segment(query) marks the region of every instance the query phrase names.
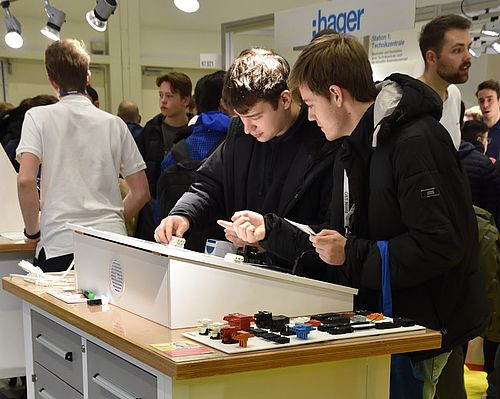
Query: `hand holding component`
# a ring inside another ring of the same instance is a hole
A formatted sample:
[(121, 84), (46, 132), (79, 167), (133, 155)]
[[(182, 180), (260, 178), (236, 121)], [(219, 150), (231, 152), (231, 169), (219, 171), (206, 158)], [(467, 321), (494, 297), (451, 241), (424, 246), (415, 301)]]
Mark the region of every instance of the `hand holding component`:
[(323, 230), (315, 236), (310, 235), (309, 239), (320, 257), (323, 261), (331, 265), (343, 265), (346, 259), (345, 252), (345, 247), (347, 239), (335, 230)]

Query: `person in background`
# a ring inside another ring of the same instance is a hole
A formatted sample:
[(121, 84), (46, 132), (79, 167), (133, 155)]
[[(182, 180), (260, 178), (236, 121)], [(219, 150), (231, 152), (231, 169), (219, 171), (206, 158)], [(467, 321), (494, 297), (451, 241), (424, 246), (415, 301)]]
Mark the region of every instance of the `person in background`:
[(478, 120), (469, 120), (464, 122), (462, 129), (462, 140), (469, 143), (473, 144), (476, 150), (483, 154), (487, 151), (488, 146), (489, 142), (488, 131), (488, 126), (484, 123)]
[(97, 91), (89, 84), (88, 84), (85, 89), (86, 94), (89, 99), (90, 99), (92, 103), (95, 107), (100, 108), (99, 96), (98, 95)]
[(478, 85), (476, 96), (483, 116), (483, 120), (489, 128), (488, 134), (490, 142), (486, 154), (487, 156), (498, 160), (500, 156), (500, 85), (498, 81), (492, 80), (486, 80)]
[(18, 173), (19, 170), (19, 164), (16, 159), (16, 150), (20, 141), (22, 126), (26, 112), (33, 107), (42, 106), (56, 103), (59, 99), (52, 95), (41, 94), (34, 97), (23, 100), (19, 106), (7, 112), (4, 117), (0, 122), (1, 129), (3, 132), (2, 144), (9, 159)]
[(12, 104), (8, 102), (0, 102), (0, 120), (3, 119), (4, 115), (9, 111), (15, 108), (16, 107)]
[[(317, 125), (307, 120), (307, 109), (293, 100), (287, 84), (290, 68), (288, 62), (280, 55), (270, 50), (259, 48), (251, 48), (243, 51), (234, 61), (226, 74), (222, 96), (225, 106), (235, 111), (238, 116), (231, 120), (226, 139), (197, 171), (197, 180), (175, 205), (168, 217), (162, 220), (155, 232), (156, 242), (168, 243), (174, 235), (180, 237), (193, 231), (202, 231), (207, 226), (215, 225), (218, 219), (228, 219), (236, 211), (242, 209), (252, 209), (259, 212), (271, 212), (301, 223), (318, 224), (328, 221), (328, 208), (331, 196), (331, 170), (335, 154), (341, 144), (328, 142)], [(280, 247), (284, 242), (277, 245), (263, 247), (267, 264), (292, 271), (294, 259), (283, 258)], [(240, 248), (248, 244), (233, 233), (229, 223), (222, 222), (227, 239)], [(309, 242), (308, 249), (314, 252)]]
[[(440, 122), (448, 131), (455, 147), (458, 151), (461, 137), (460, 130), (460, 113), (461, 93), (455, 85), (467, 82), (472, 57), (469, 52), (471, 41), (469, 31), (471, 23), (468, 19), (457, 15), (446, 15), (437, 17), (432, 20), (422, 28), (419, 40), (419, 44), (425, 65), (424, 73), (418, 78), (437, 92), (443, 102), (442, 116)], [(452, 399), (459, 399), (465, 396), (465, 388), (460, 396), (456, 396)]]
[[(69, 266), (73, 258), (73, 233), (65, 224), (72, 223), (126, 235), (124, 220), (130, 220), (149, 199), (149, 195), (144, 164), (136, 145), (125, 124), (121, 119), (95, 107), (86, 96), (85, 88), (90, 79), (90, 58), (80, 42), (73, 39), (65, 39), (51, 44), (45, 51), (45, 63), (49, 82), (60, 98), (59, 103), (32, 108), (26, 113), (22, 129), (21, 138), (16, 154), (20, 167), (18, 177), (18, 191), (20, 207), (25, 225), (24, 233), (27, 239), (38, 241), (34, 264), (45, 271), (62, 271)], [(124, 177), (130, 190), (122, 201), (118, 181), (119, 174)], [(40, 198), (37, 187), (37, 175), (41, 165)]]
[[(298, 91), (308, 110), (308, 117), (320, 126), (328, 140), (344, 139), (335, 159), (333, 170), (333, 184), (329, 228), (309, 237), (324, 266), (333, 265), (344, 277), (347, 284), (360, 289), (355, 304), (356, 309), (380, 309), (389, 316), (411, 318), (419, 324), (442, 332), (442, 347), (438, 350), (394, 357), (391, 369), (391, 398), (416, 398), (433, 399), (439, 376), (448, 359), (451, 349), (479, 335), (487, 325), (489, 316), (483, 279), (478, 263), (478, 242), (476, 218), (472, 209), (469, 187), (448, 132), (440, 123), (442, 102), (436, 92), (420, 81), (402, 74), (392, 74), (376, 88), (372, 80), (372, 70), (363, 46), (356, 38), (330, 32), (316, 36), (301, 52), (290, 75), (289, 84)], [(233, 230), (242, 240), (264, 244), (271, 239), (286, 241), (292, 251), (300, 233), (276, 234), (270, 221), (276, 217), (241, 210), (232, 216)]]
[[(156, 219), (156, 225), (165, 217), (166, 217), (177, 201), (189, 188), (196, 179), (196, 171), (213, 151), (224, 141), (230, 121), (229, 117), (221, 105), (221, 100), (225, 71), (218, 71), (202, 77), (195, 86), (195, 94), (196, 104), (199, 114), (195, 123), (185, 128), (185, 138), (179, 140), (165, 156), (161, 165), (162, 173), (158, 181), (157, 190), (157, 197), (158, 219)], [(214, 235), (209, 232), (196, 232), (190, 235), (190, 239), (186, 244), (186, 248), (203, 252), (207, 235), (217, 236), (217, 230)], [(212, 229), (219, 229), (217, 225)]]
[(186, 110), (191, 98), (192, 84), (190, 79), (186, 74), (178, 72), (170, 72), (157, 78), (156, 83), (159, 89), (159, 99), (160, 113), (146, 123), (141, 133), (137, 139), (138, 146), (147, 166), (146, 172), (150, 189), (151, 196), (156, 199), (156, 186), (161, 172), (160, 167), (162, 161), (164, 157), (170, 150), (174, 142), (178, 140), (179, 135), (187, 125), (189, 120), (187, 115)]
[(465, 110), (464, 115), (464, 121), (472, 120), (483, 121), (483, 116), (481, 110), (479, 106), (474, 106)]
[(139, 108), (135, 102), (131, 100), (124, 100), (118, 105), (117, 116), (120, 117), (126, 124), (136, 141), (142, 131), (142, 127), (140, 124), (141, 120), (141, 116), (139, 112)]

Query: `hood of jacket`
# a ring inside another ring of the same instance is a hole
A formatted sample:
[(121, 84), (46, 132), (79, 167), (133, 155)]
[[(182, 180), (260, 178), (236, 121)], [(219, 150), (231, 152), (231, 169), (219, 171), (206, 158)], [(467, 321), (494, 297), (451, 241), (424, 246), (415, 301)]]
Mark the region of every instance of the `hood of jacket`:
[(474, 151), (478, 151), (475, 146), (471, 143), (464, 140), (462, 140), (459, 149), (459, 155), (460, 159), (464, 159), (466, 157), (471, 153)]
[(374, 131), (372, 146), (376, 147), (379, 141), (383, 140), (386, 134), (397, 131), (396, 127), (404, 125), (424, 115), (429, 115), (439, 121), (442, 115), (443, 102), (437, 93), (427, 85), (422, 82), (407, 75), (395, 73), (391, 75), (376, 86), (379, 92), (375, 101), (374, 108)]
[(195, 125), (203, 125), (205, 129), (208, 129), (219, 132), (226, 132), (229, 126), (230, 118), (226, 113), (218, 111), (209, 111), (199, 115)]

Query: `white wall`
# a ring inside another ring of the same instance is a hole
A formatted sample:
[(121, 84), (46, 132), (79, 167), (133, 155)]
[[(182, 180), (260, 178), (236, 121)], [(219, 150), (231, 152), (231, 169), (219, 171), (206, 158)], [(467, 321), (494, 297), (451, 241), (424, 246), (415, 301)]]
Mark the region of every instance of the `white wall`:
[[(266, 14), (275, 11), (323, 1), (319, 0), (255, 0), (251, 5), (235, 0), (229, 3), (223, 0), (205, 0), (199, 13), (192, 15), (183, 14), (174, 8), (171, 0), (120, 0), (118, 9), (110, 19), (108, 30), (105, 34), (94, 31), (85, 23), (84, 13), (96, 3), (92, 1), (73, 1), (53, 0), (52, 4), (67, 12), (67, 22), (63, 25), (62, 36), (83, 39), (90, 49), (96, 42), (105, 44), (109, 51), (108, 55), (92, 55), (93, 64), (101, 66), (102, 71), (94, 71), (92, 83), (98, 90), (103, 108), (114, 113), (120, 101), (125, 98), (138, 102), (144, 121), (158, 112), (157, 89), (154, 83), (155, 76), (146, 76), (142, 74), (143, 67), (168, 68), (185, 72), (193, 79), (193, 87), (200, 76), (213, 71), (199, 68), (200, 53), (220, 53), (220, 23)], [(7, 76), (8, 102), (18, 103), (21, 99), (43, 93), (52, 93), (46, 81), (42, 60), (44, 50), (49, 41), (38, 32), (45, 25), (46, 19), (42, 7), (43, 2), (24, 0), (11, 3), (11, 9), (23, 26), (24, 47), (19, 50), (9, 49), (0, 39), (0, 59), (10, 60), (12, 73)], [(500, 79), (500, 57), (492, 54), (475, 60), (468, 83), (460, 86), (465, 103), (469, 106), (475, 103), (475, 89), (478, 83), (487, 78)], [(414, 35), (414, 42), (407, 51), (410, 55), (407, 60), (392, 63), (374, 64), (375, 79), (379, 79), (395, 71), (418, 75), (420, 56), (416, 44), (419, 29), (419, 25), (416, 30), (405, 35)], [(243, 48), (252, 46), (273, 47), (274, 41), (272, 34), (257, 34), (253, 32), (242, 32), (234, 36), (235, 55)], [(276, 49), (293, 64), (299, 53), (290, 49)], [(431, 0), (417, 0), (417, 6), (427, 5)]]

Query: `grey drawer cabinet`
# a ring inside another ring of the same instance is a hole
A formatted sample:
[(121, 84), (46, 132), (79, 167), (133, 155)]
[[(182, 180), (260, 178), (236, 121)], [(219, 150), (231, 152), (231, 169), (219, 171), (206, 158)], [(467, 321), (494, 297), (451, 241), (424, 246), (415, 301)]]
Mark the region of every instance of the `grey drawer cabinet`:
[(117, 397), (125, 399), (139, 398), (144, 399), (151, 399), (156, 398), (157, 392), (156, 381), (156, 377), (100, 347), (88, 341), (87, 349), (89, 398), (96, 399), (113, 399)]
[(33, 353), (34, 361), (41, 365), (81, 393), (83, 393), (83, 379), (81, 337), (73, 332), (53, 321), (36, 312), (31, 311), (32, 325)]
[(83, 395), (64, 382), (35, 361), (34, 368), (36, 377), (35, 386), (35, 399), (83, 399)]
[(30, 310), (33, 353), (34, 399), (158, 399), (158, 381), (156, 376), (93, 342), (91, 336), (84, 337), (36, 311)]

